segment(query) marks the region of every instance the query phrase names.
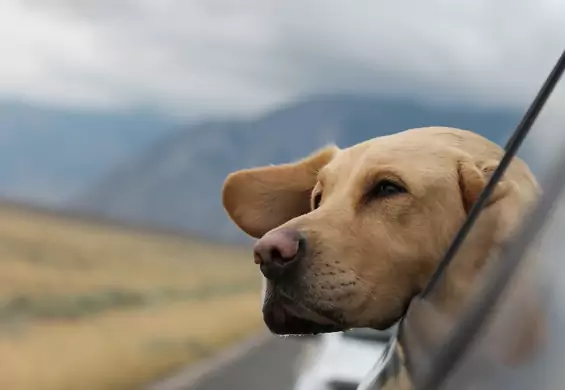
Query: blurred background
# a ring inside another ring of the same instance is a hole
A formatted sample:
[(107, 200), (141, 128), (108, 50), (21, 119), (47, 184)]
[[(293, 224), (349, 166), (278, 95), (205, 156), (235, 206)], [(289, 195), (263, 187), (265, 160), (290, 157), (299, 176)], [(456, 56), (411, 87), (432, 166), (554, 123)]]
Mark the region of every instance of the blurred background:
[[(374, 137), (421, 126), (439, 125), (468, 128), (504, 145), (565, 46), (565, 4), (557, 0), (442, 1), (292, 0), (2, 0), (0, 10), (0, 390), (135, 389), (291, 389), (315, 359), (339, 366), (338, 356), (352, 363), (340, 388), (348, 388), (376, 359), (387, 335), (358, 333), (318, 339), (278, 339), (266, 336), (260, 313), (261, 279), (251, 260), (250, 241), (229, 221), (221, 206), (220, 191), (225, 176), (236, 169), (292, 161), (331, 141), (343, 147)], [(562, 146), (554, 140), (563, 132), (565, 89), (559, 86), (520, 154), (541, 175)], [(303, 388), (327, 389), (319, 370)]]

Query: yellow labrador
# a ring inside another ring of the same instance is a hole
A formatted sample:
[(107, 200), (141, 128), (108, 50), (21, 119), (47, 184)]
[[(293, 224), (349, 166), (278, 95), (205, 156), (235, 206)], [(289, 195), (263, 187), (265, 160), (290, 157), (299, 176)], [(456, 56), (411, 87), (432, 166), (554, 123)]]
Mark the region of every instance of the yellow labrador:
[[(254, 248), (254, 258), (267, 281), (263, 309), (265, 324), (275, 334), (307, 334), (337, 331), (355, 327), (388, 328), (404, 314), (410, 302), (424, 287), (503, 154), (499, 146), (470, 131), (443, 127), (413, 129), (373, 139), (345, 149), (330, 145), (297, 162), (243, 170), (230, 174), (224, 183), (223, 204), (232, 220), (247, 234), (259, 239)], [(472, 262), (450, 269), (448, 285), (442, 288), (441, 305), (448, 311), (457, 310), (487, 258), (488, 251), (509, 237), (519, 225), (520, 219), (538, 197), (539, 186), (526, 164), (516, 157), (499, 184), (477, 223), (477, 229), (489, 227), (493, 230), (483, 245), (476, 245)], [(492, 216), (496, 216), (496, 229), (492, 229)]]

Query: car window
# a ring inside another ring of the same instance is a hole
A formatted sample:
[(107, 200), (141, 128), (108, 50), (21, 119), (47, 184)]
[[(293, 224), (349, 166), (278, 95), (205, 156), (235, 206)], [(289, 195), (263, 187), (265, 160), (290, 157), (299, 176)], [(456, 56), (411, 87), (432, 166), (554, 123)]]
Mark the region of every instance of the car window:
[[(559, 284), (564, 268), (554, 266), (561, 263), (560, 251), (554, 249), (562, 244), (560, 238), (565, 230), (565, 202), (563, 194), (565, 187), (565, 155), (540, 155), (537, 159), (550, 158), (549, 169), (538, 178), (544, 193), (514, 236), (501, 250), (499, 260), (485, 266), (485, 277), (475, 286), (461, 315), (450, 323), (445, 321), (442, 335), (427, 346), (428, 357), (420, 362), (419, 367), (411, 372), (416, 390), (442, 389), (447, 390), (480, 389), (484, 390), (557, 389), (561, 370), (551, 370), (551, 363), (563, 363), (563, 349), (556, 355), (549, 346), (548, 337), (561, 339), (560, 334), (551, 334), (551, 329), (563, 329), (563, 306), (559, 307), (551, 304), (560, 301), (561, 290), (554, 288)], [(557, 63), (522, 122), (535, 123), (536, 116), (528, 117), (536, 105), (541, 112), (545, 100), (557, 84), (565, 68), (565, 51)], [(565, 146), (565, 137), (561, 136), (554, 140), (561, 145), (561, 151)], [(406, 361), (408, 366), (413, 365), (416, 359), (408, 357)], [(471, 241), (467, 245), (477, 245)]]
[[(560, 333), (565, 326), (565, 288), (561, 287), (565, 270), (562, 259), (565, 248), (563, 237), (565, 230), (565, 156), (546, 154), (540, 157), (545, 159), (546, 172), (537, 175), (545, 194), (517, 234), (503, 250), (502, 259), (485, 269), (485, 282), (477, 286), (460, 318), (448, 320), (442, 317), (434, 305), (433, 296), (414, 300), (399, 327), (399, 344), (394, 337), (385, 354), (359, 388), (376, 390), (384, 387), (394, 389), (412, 388), (416, 390), (470, 390), (474, 389), (491, 390), (561, 389), (565, 374), (561, 368), (565, 360), (565, 341)], [(478, 234), (476, 229), (472, 229), (464, 244), (472, 247), (473, 231)], [(452, 261), (457, 263), (464, 254), (463, 245)], [(565, 150), (565, 136), (554, 141), (562, 146), (556, 150)], [(412, 384), (404, 388), (408, 375)]]

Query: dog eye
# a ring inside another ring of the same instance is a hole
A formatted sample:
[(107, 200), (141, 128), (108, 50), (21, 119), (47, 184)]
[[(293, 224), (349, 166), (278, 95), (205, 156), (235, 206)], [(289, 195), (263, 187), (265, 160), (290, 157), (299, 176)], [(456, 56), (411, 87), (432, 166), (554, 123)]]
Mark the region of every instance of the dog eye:
[(370, 195), (371, 197), (378, 198), (388, 197), (407, 192), (405, 188), (389, 180), (382, 180), (371, 190)]
[(312, 208), (313, 209), (317, 209), (320, 205), (322, 198), (322, 192), (318, 193), (313, 197)]

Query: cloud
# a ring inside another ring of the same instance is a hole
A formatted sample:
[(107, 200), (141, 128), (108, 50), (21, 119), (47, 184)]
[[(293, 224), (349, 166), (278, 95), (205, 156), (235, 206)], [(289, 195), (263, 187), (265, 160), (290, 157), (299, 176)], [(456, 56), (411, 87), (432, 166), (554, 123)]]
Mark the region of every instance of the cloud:
[[(0, 3), (0, 96), (21, 98), (61, 105), (79, 105), (101, 108), (147, 105), (186, 115), (233, 114), (251, 114), (301, 95), (326, 92), (360, 92), (417, 97), (449, 103), (471, 103), (483, 105), (523, 107), (531, 100), (565, 45), (565, 3), (558, 0), (464, 0), (456, 2), (444, 0), (402, 0), (383, 2), (363, 0), (26, 0)], [(565, 93), (560, 87), (558, 100), (565, 103)]]

